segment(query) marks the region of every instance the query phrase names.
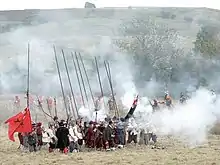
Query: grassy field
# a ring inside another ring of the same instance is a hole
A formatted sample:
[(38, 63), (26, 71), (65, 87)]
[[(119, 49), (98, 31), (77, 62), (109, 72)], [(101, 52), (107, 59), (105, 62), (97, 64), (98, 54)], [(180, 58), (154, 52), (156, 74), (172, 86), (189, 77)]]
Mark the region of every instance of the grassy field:
[[(57, 165), (75, 164), (92, 165), (115, 165), (113, 164), (124, 165), (130, 164), (139, 165), (144, 165), (148, 164), (153, 165), (158, 165), (162, 164), (169, 165), (174, 165), (187, 164), (191, 165), (195, 164), (214, 165), (220, 164), (220, 159), (219, 155), (220, 149), (220, 135), (209, 135), (207, 143), (203, 145), (193, 148), (187, 146), (181, 142), (171, 137), (158, 137), (158, 142), (157, 146), (160, 147), (156, 149), (152, 149), (152, 145), (146, 146), (136, 146), (132, 145), (127, 147), (123, 149), (119, 149), (115, 151), (111, 152), (102, 152), (94, 151), (90, 152), (86, 151), (81, 153), (76, 153), (65, 155), (58, 153), (49, 153), (45, 147), (42, 151), (35, 153), (26, 153), (21, 151), (17, 149), (19, 145), (17, 137), (15, 143), (8, 140), (7, 133), (7, 125), (2, 124), (0, 128), (0, 153), (1, 165), (52, 165), (50, 164)], [(1, 122), (6, 121), (4, 120), (13, 114), (9, 111), (9, 107), (5, 106), (8, 111), (1, 115)], [(217, 125), (212, 131), (213, 133), (218, 134), (220, 133), (220, 125)], [(3, 98), (1, 98), (2, 102), (4, 102)]]
[(138, 165), (142, 165), (149, 164), (154, 165), (167, 164), (174, 165), (187, 164), (191, 165), (195, 164), (214, 165), (220, 164), (220, 159), (219, 155), (220, 149), (220, 136), (215, 135), (210, 135), (208, 139), (208, 143), (198, 147), (194, 148), (190, 148), (185, 146), (181, 143), (171, 138), (159, 138), (158, 146), (164, 146), (166, 149), (152, 149), (152, 146), (127, 146), (126, 148), (117, 150), (112, 152), (94, 152), (96, 151), (78, 153), (63, 155), (59, 153), (50, 153), (45, 149), (39, 152), (35, 153), (24, 153), (17, 149), (18, 145), (18, 141), (14, 143), (8, 140), (7, 135), (7, 131), (5, 128), (1, 128), (0, 141), (0, 153), (1, 165), (41, 165), (63, 165), (67, 164), (98, 165), (115, 165), (113, 164), (126, 165), (131, 164)]

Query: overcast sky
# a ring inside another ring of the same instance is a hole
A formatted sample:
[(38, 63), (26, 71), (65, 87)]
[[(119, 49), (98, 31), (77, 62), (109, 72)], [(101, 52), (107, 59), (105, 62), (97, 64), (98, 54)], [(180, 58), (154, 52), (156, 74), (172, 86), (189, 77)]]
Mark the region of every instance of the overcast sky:
[[(95, 3), (97, 7), (117, 7), (138, 6), (157, 6), (162, 7), (160, 6), (167, 7), (207, 7), (211, 8), (220, 9), (220, 0), (87, 0), (90, 2)], [(25, 9), (42, 9), (63, 8), (83, 8), (86, 0), (0, 0), (3, 1), (0, 6), (0, 10)]]

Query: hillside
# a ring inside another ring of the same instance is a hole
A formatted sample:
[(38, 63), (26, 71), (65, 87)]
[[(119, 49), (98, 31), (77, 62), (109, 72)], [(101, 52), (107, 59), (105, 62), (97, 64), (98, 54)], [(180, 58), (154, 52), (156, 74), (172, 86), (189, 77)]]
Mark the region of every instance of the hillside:
[[(176, 29), (179, 34), (182, 41), (181, 47), (185, 49), (188, 53), (193, 46), (193, 43), (200, 26), (212, 24), (219, 26), (220, 22), (220, 12), (218, 11), (206, 8), (131, 8), (127, 9), (107, 8), (103, 8), (99, 9), (74, 9), (40, 10), (6, 11), (0, 11), (0, 20), (1, 24), (0, 35), (0, 60), (1, 78), (1, 89), (2, 91), (15, 93), (23, 91), (26, 66), (25, 63), (27, 42), (31, 42), (32, 65), (33, 67), (32, 71), (36, 73), (32, 78), (32, 82), (42, 85), (34, 85), (37, 89), (34, 91), (42, 91), (49, 87), (44, 84), (50, 80), (56, 81), (56, 74), (49, 78), (47, 76), (54, 70), (53, 51), (51, 47), (54, 43), (57, 47), (69, 50), (79, 50), (91, 55), (102, 55), (114, 53), (111, 47), (113, 39), (124, 38), (123, 34), (119, 30), (125, 21), (130, 20), (137, 16), (144, 18), (147, 16), (154, 18), (157, 22), (161, 22), (168, 25), (171, 28)], [(45, 86), (43, 89), (39, 89), (38, 86)], [(55, 87), (59, 88), (59, 84)], [(11, 78), (15, 81), (10, 81)]]

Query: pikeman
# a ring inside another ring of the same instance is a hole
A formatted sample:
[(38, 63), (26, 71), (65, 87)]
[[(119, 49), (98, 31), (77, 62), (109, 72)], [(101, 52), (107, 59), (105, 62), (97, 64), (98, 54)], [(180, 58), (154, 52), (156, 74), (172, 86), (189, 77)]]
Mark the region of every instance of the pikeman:
[(172, 100), (169, 94), (168, 93), (165, 97), (165, 103), (168, 108), (171, 108), (172, 104)]
[(187, 99), (185, 95), (184, 95), (182, 91), (180, 94), (180, 97), (179, 102), (182, 104), (186, 103)]
[(57, 115), (56, 117), (55, 115), (53, 119), (54, 123), (54, 127), (56, 131), (59, 127), (59, 123)]
[(39, 150), (40, 150), (43, 144), (43, 134), (42, 123), (37, 123), (36, 128), (37, 142), (37, 146)]
[(128, 139), (127, 143), (130, 144), (133, 140), (136, 146), (137, 143), (137, 137), (138, 131), (137, 126), (139, 125), (137, 125), (135, 120), (132, 116), (130, 119), (129, 117), (128, 126)]
[(102, 96), (99, 96), (95, 102), (95, 108), (98, 112), (99, 109), (100, 111), (101, 105)]
[(48, 140), (47, 140), (49, 143), (49, 152), (53, 152), (56, 147), (58, 139), (57, 138), (54, 133), (54, 125), (52, 123), (49, 123), (48, 127), (49, 126), (47, 130), (46, 131), (46, 132), (48, 136)]
[(79, 149), (80, 151), (83, 144), (83, 133), (84, 135), (83, 131), (82, 120), (80, 119), (76, 121), (76, 125), (74, 127), (74, 132), (77, 137), (78, 141), (77, 142), (79, 146)]
[(110, 110), (114, 110), (114, 105), (113, 96), (111, 95), (108, 101), (109, 110), (112, 111)]
[(39, 96), (38, 100), (39, 99), (38, 103), (39, 101), (39, 106), (43, 106), (43, 98), (44, 100), (43, 96)]
[(154, 99), (152, 104), (150, 100), (149, 102), (152, 107), (154, 113), (155, 112), (158, 110), (159, 110), (160, 106), (159, 108), (159, 104), (160, 102), (155, 99)]
[(19, 96), (15, 96), (15, 98), (14, 105), (18, 108), (20, 108), (20, 100)]
[(32, 124), (32, 132), (30, 133), (28, 133), (28, 141), (27, 142), (29, 146), (29, 151), (32, 152), (34, 151), (35, 153), (37, 150), (36, 146), (37, 148), (37, 139), (36, 128), (36, 124), (34, 124), (36, 123)]
[(115, 150), (115, 146), (114, 139), (115, 137), (114, 124), (112, 121), (109, 121), (109, 123), (104, 132), (105, 146), (107, 151), (111, 150)]
[(169, 92), (166, 92), (164, 97), (164, 101), (157, 102), (163, 104), (164, 104), (169, 108), (173, 107), (172, 106), (172, 99), (168, 93)]
[(106, 148), (105, 145), (104, 133), (105, 127), (103, 122), (98, 126), (97, 127), (97, 131), (98, 137), (96, 139), (96, 149), (97, 149), (101, 150)]
[(86, 142), (86, 146), (89, 148), (94, 148), (95, 133), (94, 130), (94, 122), (92, 121), (89, 122), (89, 127), (87, 133)]
[(120, 118), (119, 122), (117, 124), (117, 130), (119, 139), (118, 142), (118, 147), (121, 148), (125, 145), (125, 140), (124, 142), (125, 136), (125, 122), (124, 118)]
[(69, 129), (65, 127), (66, 123), (65, 124), (65, 120), (61, 120), (59, 123), (59, 127), (56, 132), (56, 136), (58, 140), (57, 143), (57, 147), (60, 151), (61, 152), (66, 154), (68, 151), (67, 147), (69, 146)]
[(47, 98), (47, 102), (48, 110), (51, 110), (53, 106), (53, 99), (54, 98), (51, 97)]
[(19, 142), (20, 144), (18, 148), (19, 149), (20, 149), (22, 145), (23, 148), (23, 137), (22, 133), (18, 133)]
[(78, 152), (79, 148), (78, 141), (77, 133), (76, 135), (75, 128), (74, 129), (75, 126), (73, 122), (71, 124), (70, 122), (69, 129), (69, 140), (70, 144), (69, 145), (69, 149), (70, 153), (74, 152)]

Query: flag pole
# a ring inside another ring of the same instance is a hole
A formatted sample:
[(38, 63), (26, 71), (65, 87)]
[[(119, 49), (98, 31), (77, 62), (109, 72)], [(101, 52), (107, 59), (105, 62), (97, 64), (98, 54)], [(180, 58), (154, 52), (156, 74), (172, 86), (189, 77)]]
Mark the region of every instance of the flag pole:
[(27, 99), (27, 103), (26, 104), (28, 105), (26, 105), (29, 110), (29, 96), (30, 82), (30, 44), (28, 43), (27, 53), (28, 59), (27, 64), (28, 62), (27, 66), (28, 64), (27, 68), (28, 66), (27, 70), (28, 68), (27, 75), (27, 91), (26, 95)]
[(66, 102), (65, 94), (64, 93), (64, 89), (61, 77), (59, 66), (57, 57), (56, 50), (55, 46), (53, 46), (55, 58), (56, 63), (57, 67), (58, 74), (61, 88), (63, 99), (66, 112), (67, 117), (67, 121), (69, 117), (68, 110)]

